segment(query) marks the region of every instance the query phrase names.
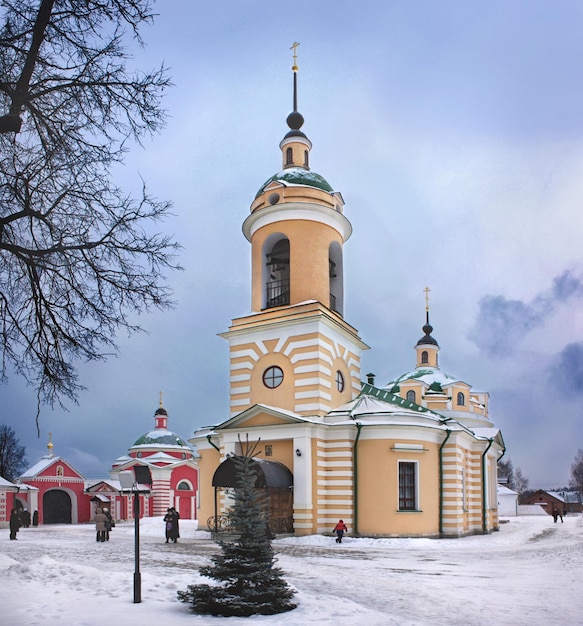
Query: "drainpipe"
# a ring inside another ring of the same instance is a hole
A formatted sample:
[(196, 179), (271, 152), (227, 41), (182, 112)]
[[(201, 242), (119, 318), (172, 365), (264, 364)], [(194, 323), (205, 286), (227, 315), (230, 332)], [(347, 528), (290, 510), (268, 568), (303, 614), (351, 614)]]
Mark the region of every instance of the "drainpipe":
[(448, 429), (446, 431), (446, 436), (439, 449), (439, 532), (440, 536), (443, 535), (444, 530), (443, 529), (444, 501), (444, 483), (443, 460), (443, 450), (452, 432)]
[[(217, 488), (215, 485), (214, 490), (214, 514), (215, 526), (214, 537), (216, 537), (216, 530), (218, 526), (218, 511), (217, 492)], [(206, 437), (208, 442), (213, 448), (219, 452), (219, 461), (220, 459), (220, 449), (212, 442), (210, 433)], [(210, 528), (211, 532), (213, 532)]]
[(353, 535), (357, 537), (359, 532), (358, 519), (358, 443), (363, 425), (358, 422), (356, 422), (357, 433), (353, 448), (353, 525)]
[(487, 527), (486, 504), (486, 455), (493, 443), (494, 439), (489, 439), (489, 444), (484, 452), (481, 457), (482, 499), (482, 516), (483, 534), (487, 534)]

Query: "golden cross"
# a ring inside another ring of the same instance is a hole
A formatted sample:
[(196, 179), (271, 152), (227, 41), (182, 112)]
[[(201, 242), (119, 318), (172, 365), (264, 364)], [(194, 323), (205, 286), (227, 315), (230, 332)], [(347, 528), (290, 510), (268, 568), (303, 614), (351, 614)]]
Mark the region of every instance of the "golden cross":
[(427, 286), (424, 290), (425, 294), (426, 306), (426, 310), (428, 313), (429, 309), (429, 296), (430, 288), (428, 287)]
[(293, 64), (292, 69), (295, 73), (296, 72), (298, 71), (297, 60), (297, 47), (301, 44), (298, 42), (294, 42), (290, 48), (291, 49), (293, 49)]
[(163, 393), (161, 390), (159, 393), (160, 397), (159, 404), (160, 409), (161, 408), (163, 407)]

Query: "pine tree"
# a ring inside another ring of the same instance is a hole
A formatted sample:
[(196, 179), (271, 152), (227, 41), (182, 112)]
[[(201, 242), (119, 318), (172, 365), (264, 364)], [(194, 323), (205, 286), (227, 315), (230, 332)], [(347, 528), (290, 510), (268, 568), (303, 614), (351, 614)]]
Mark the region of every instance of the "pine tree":
[(252, 446), (247, 442), (243, 455), (232, 457), (237, 469), (237, 486), (234, 491), (234, 502), (230, 514), (237, 537), (234, 541), (217, 540), (222, 552), (211, 557), (212, 565), (202, 566), (199, 571), (202, 575), (223, 583), (216, 586), (205, 584), (189, 585), (186, 591), (178, 591), (178, 597), (183, 602), (190, 603), (190, 609), (193, 613), (226, 616), (248, 616), (256, 614), (271, 615), (291, 610), (298, 606), (290, 601), (295, 592), (283, 578), (283, 571), (276, 566), (266, 514), (266, 499), (263, 491), (255, 487), (260, 469), (252, 457), (257, 448), (257, 443)]

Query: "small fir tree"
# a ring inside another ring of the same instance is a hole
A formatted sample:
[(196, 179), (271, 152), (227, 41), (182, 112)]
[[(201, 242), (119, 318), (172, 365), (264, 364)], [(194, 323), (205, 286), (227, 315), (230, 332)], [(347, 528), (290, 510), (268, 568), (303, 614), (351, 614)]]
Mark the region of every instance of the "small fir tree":
[(276, 566), (266, 514), (266, 500), (264, 492), (256, 488), (259, 469), (257, 462), (252, 458), (259, 444), (251, 445), (247, 441), (242, 455), (233, 457), (237, 472), (237, 486), (234, 491), (234, 503), (230, 512), (237, 539), (229, 542), (217, 539), (222, 552), (211, 557), (212, 565), (202, 566), (199, 571), (202, 575), (220, 582), (216, 587), (207, 584), (189, 585), (186, 591), (178, 591), (178, 598), (183, 602), (190, 604), (190, 610), (195, 613), (219, 616), (248, 616), (256, 614), (269, 615), (280, 613), (294, 609), (297, 605), (290, 601), (295, 593), (283, 578), (283, 571)]

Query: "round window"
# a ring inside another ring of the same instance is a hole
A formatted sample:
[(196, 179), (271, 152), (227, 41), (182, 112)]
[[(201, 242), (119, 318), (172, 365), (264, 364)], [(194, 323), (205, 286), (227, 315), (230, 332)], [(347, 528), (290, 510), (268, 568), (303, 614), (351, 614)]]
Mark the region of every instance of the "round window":
[(282, 383), (283, 379), (283, 373), (282, 369), (276, 366), (271, 366), (264, 371), (263, 376), (263, 382), (265, 386), (272, 389), (278, 387)]
[(344, 377), (341, 371), (338, 370), (336, 373), (336, 377), (335, 377), (337, 389), (341, 393), (344, 389), (345, 384), (344, 380)]

